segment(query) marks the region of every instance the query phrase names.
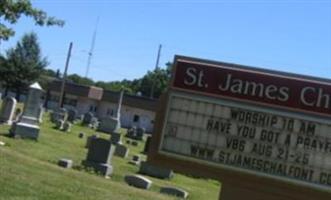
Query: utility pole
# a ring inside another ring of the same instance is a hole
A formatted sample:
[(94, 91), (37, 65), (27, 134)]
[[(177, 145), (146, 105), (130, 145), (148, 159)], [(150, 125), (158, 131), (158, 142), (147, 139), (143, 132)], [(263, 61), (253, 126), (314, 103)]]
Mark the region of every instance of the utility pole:
[[(157, 56), (155, 67), (155, 71), (154, 69), (155, 72), (159, 67), (159, 62), (161, 54), (162, 45), (160, 43), (159, 46)], [(151, 98), (153, 98), (155, 86), (155, 79), (153, 79), (152, 82), (150, 97)]]
[(69, 48), (66, 60), (65, 66), (65, 70), (63, 75), (61, 88), (59, 102), (58, 107), (61, 108), (63, 107), (64, 93), (66, 79), (67, 73), (68, 68), (71, 55), (71, 52), (73, 44), (74, 43), (70, 42)]

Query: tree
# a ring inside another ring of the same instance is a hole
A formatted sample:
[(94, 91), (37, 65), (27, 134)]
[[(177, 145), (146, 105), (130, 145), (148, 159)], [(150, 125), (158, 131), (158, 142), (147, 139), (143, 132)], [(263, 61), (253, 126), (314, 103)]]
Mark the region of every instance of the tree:
[(125, 79), (121, 81), (116, 81), (108, 82), (100, 81), (96, 82), (95, 86), (100, 87), (106, 90), (119, 91), (122, 89), (127, 93), (129, 94), (133, 94), (133, 91), (131, 86), (133, 82)]
[(3, 40), (8, 40), (9, 38), (15, 34), (15, 32), (12, 28), (8, 27), (2, 22), (6, 22), (10, 24), (15, 24), (19, 19), (22, 15), (29, 17), (32, 17), (35, 22), (36, 25), (43, 26), (47, 25), (45, 26), (57, 25), (62, 26), (64, 25), (64, 21), (56, 19), (55, 17), (48, 17), (46, 12), (43, 11), (39, 9), (33, 7), (30, 1), (31, 0), (0, 0), (0, 41)]
[(91, 79), (84, 77), (79, 76), (81, 75), (75, 74), (70, 74), (72, 75), (68, 75), (67, 78), (69, 80), (70, 80), (75, 83), (78, 84), (90, 86), (94, 85), (94, 81)]
[(43, 70), (48, 64), (47, 59), (42, 57), (40, 47), (38, 41), (37, 35), (34, 33), (24, 34), (21, 41), (17, 42), (16, 47), (11, 49), (7, 50), (5, 57), (1, 57), (4, 59), (4, 63), (0, 67), (0, 77), (6, 89), (10, 88), (16, 90), (16, 97), (19, 101), (21, 91), (33, 82), (37, 80), (41, 74)]

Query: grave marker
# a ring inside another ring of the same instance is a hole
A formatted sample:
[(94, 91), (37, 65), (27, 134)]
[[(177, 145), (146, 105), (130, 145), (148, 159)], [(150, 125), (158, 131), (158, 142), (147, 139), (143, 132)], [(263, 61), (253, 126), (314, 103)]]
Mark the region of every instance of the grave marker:
[(1, 122), (6, 124), (11, 125), (13, 121), (15, 109), (17, 102), (15, 98), (11, 97), (5, 97), (2, 103), (0, 115), (0, 120)]
[(111, 164), (111, 160), (114, 152), (115, 146), (108, 140), (100, 138), (92, 138), (89, 145), (88, 149), (88, 153), (86, 159), (82, 163), (85, 167), (89, 167), (93, 168), (96, 172), (100, 173), (104, 176), (107, 177), (111, 175), (113, 169)]
[(40, 107), (42, 104), (41, 95), (42, 97), (42, 89), (38, 83), (37, 82), (31, 85), (30, 85), (28, 94), (24, 107), (23, 113), (18, 122), (13, 124), (10, 131), (13, 136), (15, 137), (28, 138), (37, 140), (39, 135), (39, 123)]

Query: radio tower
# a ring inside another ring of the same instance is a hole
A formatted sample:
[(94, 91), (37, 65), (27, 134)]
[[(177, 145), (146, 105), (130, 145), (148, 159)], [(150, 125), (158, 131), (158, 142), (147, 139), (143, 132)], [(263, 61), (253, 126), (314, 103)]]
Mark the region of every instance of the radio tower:
[(91, 61), (93, 54), (95, 43), (97, 31), (99, 21), (99, 17), (98, 16), (94, 32), (93, 33), (91, 47), (89, 52), (88, 53), (87, 67), (86, 68), (85, 78), (88, 78), (89, 71), (90, 67)]

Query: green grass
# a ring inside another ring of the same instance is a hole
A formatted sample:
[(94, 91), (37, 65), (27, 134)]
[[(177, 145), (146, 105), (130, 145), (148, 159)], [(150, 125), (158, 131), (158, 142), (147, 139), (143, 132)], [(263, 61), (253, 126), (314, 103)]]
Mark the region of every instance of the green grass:
[[(130, 149), (129, 157), (125, 159), (117, 157), (113, 157), (112, 161), (113, 169), (113, 174), (110, 179), (106, 179), (93, 173), (81, 170), (81, 161), (85, 159), (87, 151), (84, 147), (87, 138), (82, 139), (78, 138), (79, 132), (84, 132), (87, 136), (95, 133), (94, 130), (78, 125), (74, 125), (70, 133), (64, 133), (53, 128), (53, 124), (48, 121), (48, 113), (45, 113), (44, 120), (42, 124), (38, 142), (31, 140), (27, 140), (15, 139), (7, 137), (9, 126), (0, 125), (0, 141), (4, 141), (6, 146), (0, 146), (0, 200), (40, 200), (49, 199), (74, 200), (91, 199), (96, 200), (103, 199), (126, 200), (138, 200), (143, 199), (168, 200), (176, 198), (158, 193), (161, 186), (177, 186), (187, 190), (190, 194), (189, 200), (202, 200), (217, 199), (220, 186), (218, 182), (212, 180), (200, 179), (196, 179), (178, 174), (171, 180), (163, 180), (149, 177), (153, 182), (153, 187), (149, 190), (143, 190), (128, 186), (124, 181), (124, 176), (128, 174), (136, 174), (139, 167), (127, 163), (134, 154), (140, 154), (145, 143), (140, 141), (138, 147), (127, 145)], [(66, 158), (74, 160), (74, 169), (65, 169), (58, 167), (56, 163), (61, 158)], [(102, 134), (102, 137), (109, 138), (109, 135)], [(126, 138), (122, 138), (125, 145)], [(144, 155), (142, 159), (147, 159)]]

